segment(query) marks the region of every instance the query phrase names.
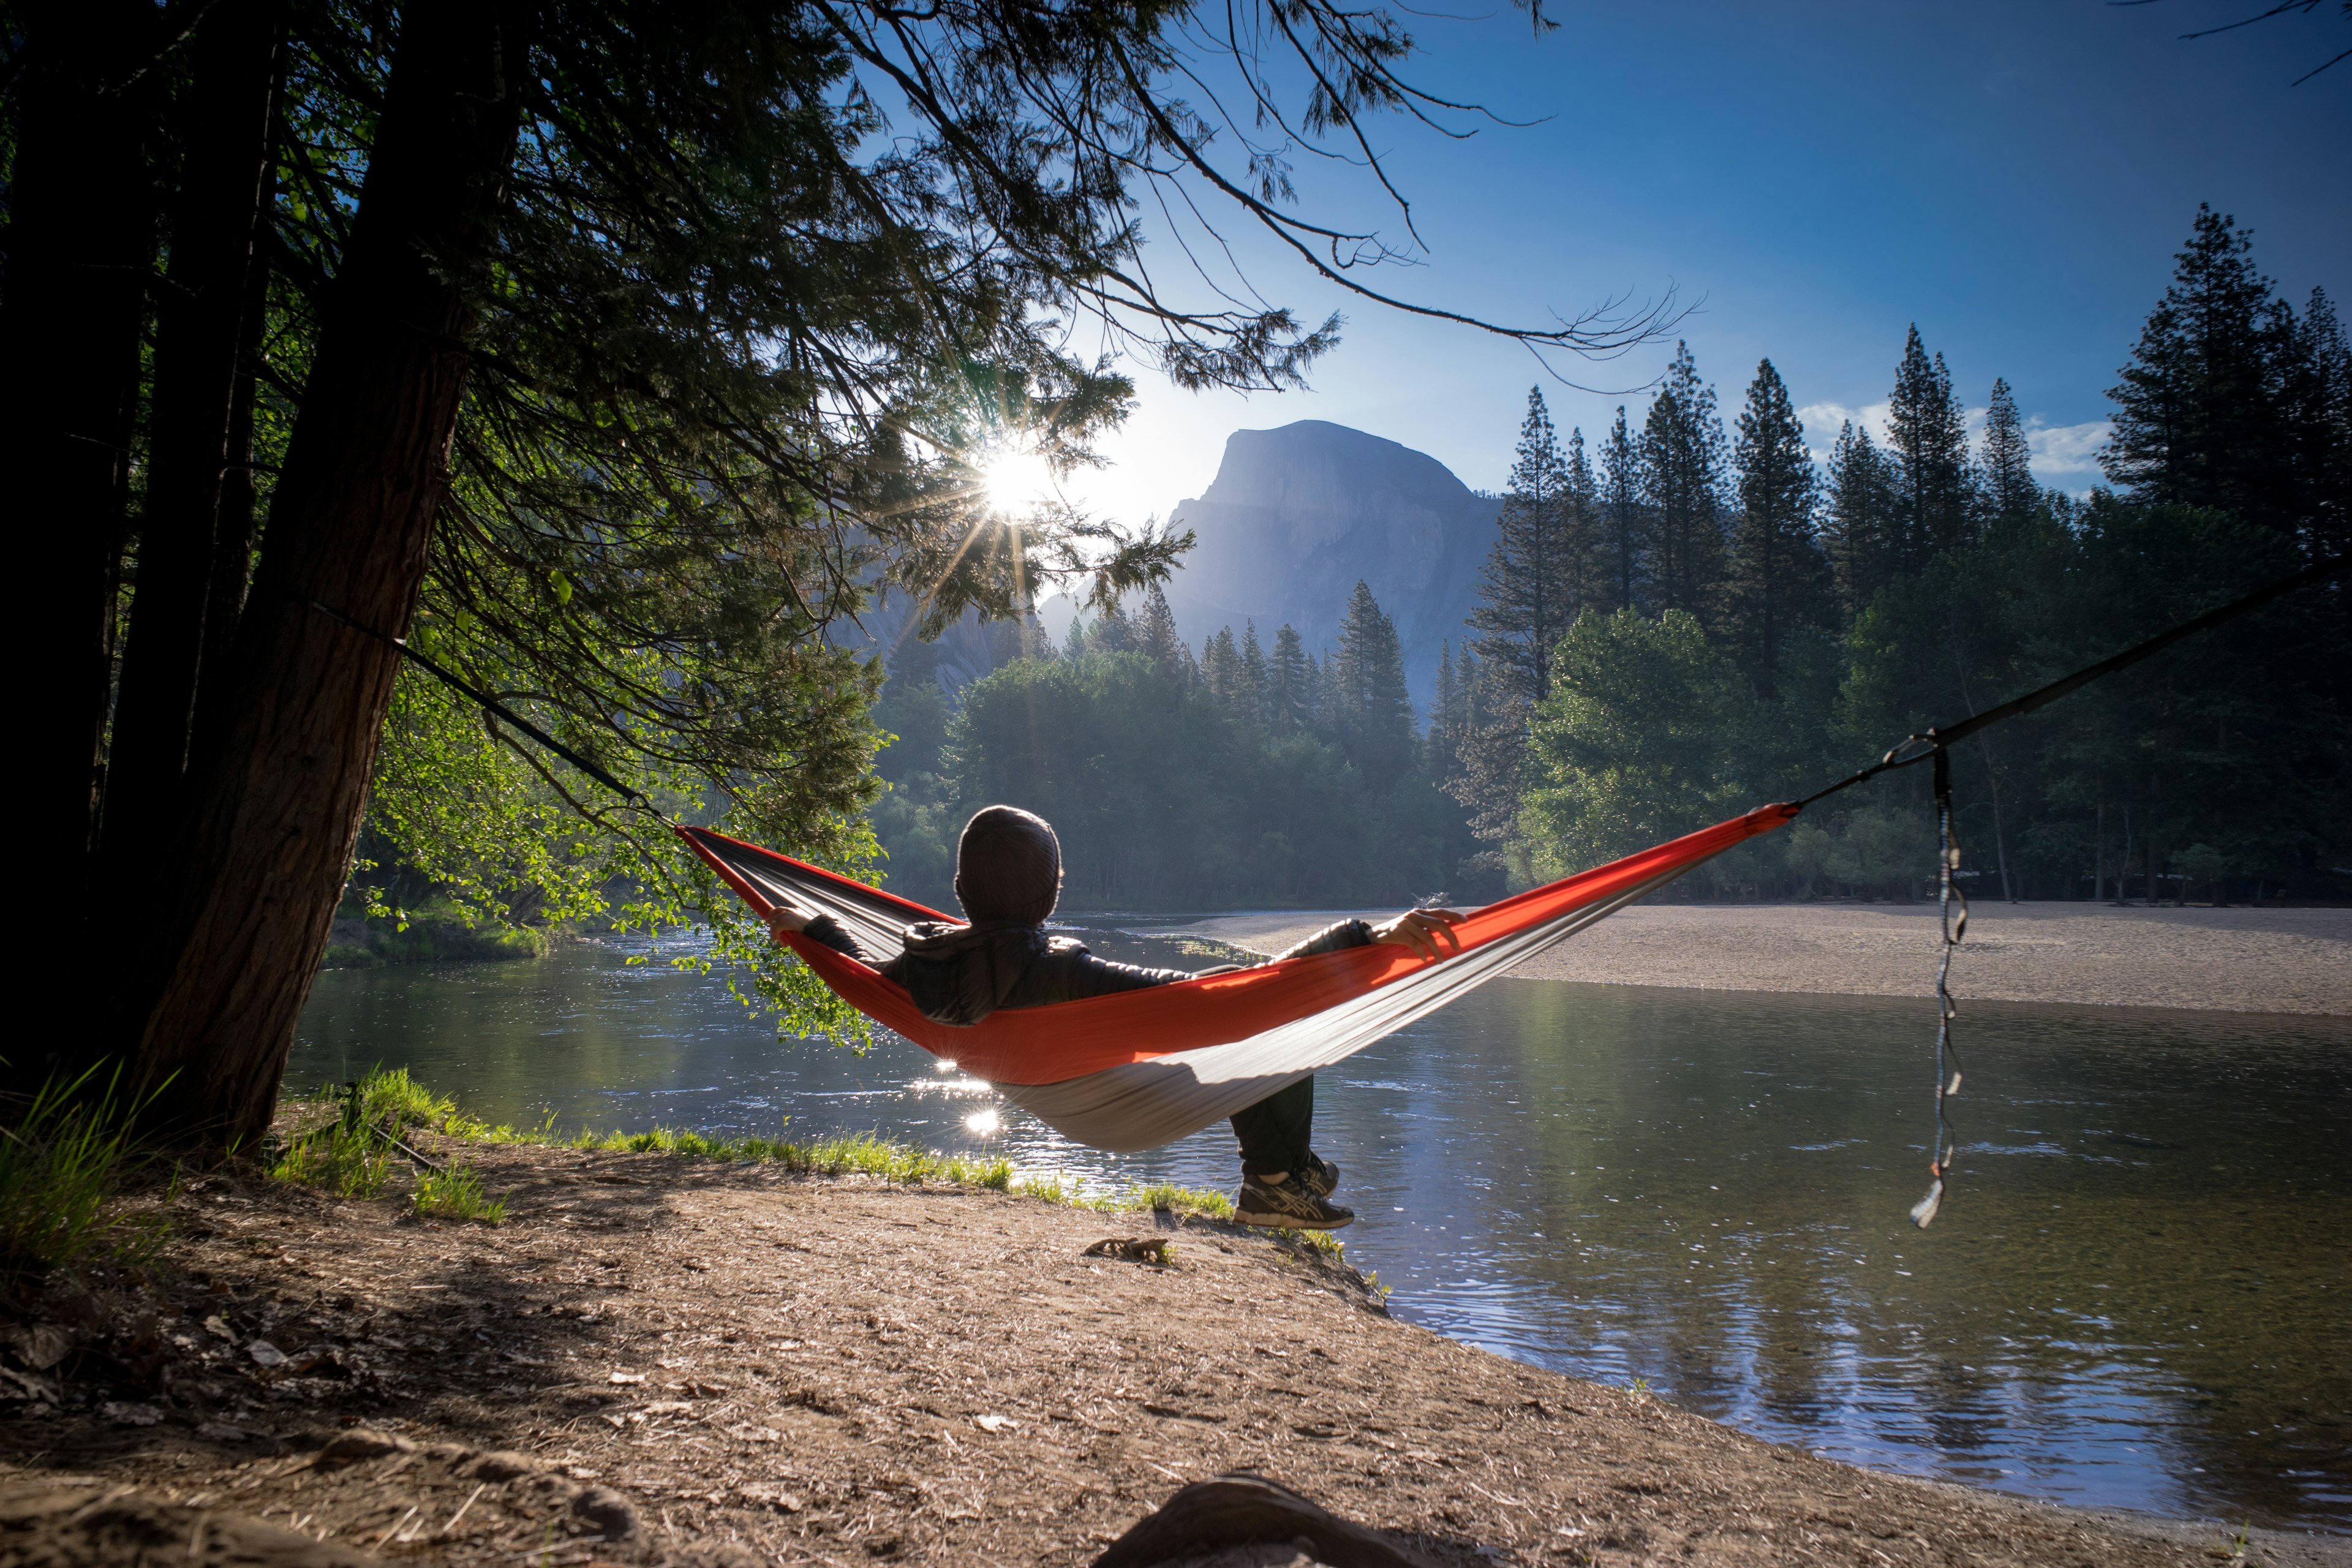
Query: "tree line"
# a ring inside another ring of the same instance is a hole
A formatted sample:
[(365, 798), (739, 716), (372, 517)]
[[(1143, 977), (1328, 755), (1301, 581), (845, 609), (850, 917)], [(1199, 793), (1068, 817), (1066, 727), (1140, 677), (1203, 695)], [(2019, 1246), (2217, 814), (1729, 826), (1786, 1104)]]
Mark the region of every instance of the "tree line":
[(1065, 848), (1066, 907), (1087, 910), (1399, 903), (1455, 891), (1462, 862), (1475, 847), (1457, 805), (1443, 794), (1408, 690), (1396, 628), (1368, 587), (1356, 584), (1332, 647), (1311, 651), (1288, 624), (1263, 640), (1254, 624), (1219, 629), (1196, 652), (1182, 641), (1159, 587), (1072, 626), (1059, 648), (1035, 625), (1003, 628), (1001, 667), (961, 688), (952, 707), (919, 661), (902, 658), (875, 713), (896, 741), (877, 761), (893, 791), (873, 809), (892, 888), (950, 911), (954, 837), (971, 809), (1002, 800), (1038, 811), (1055, 824)]
[[(2013, 392), (1996, 378), (1977, 442), (1944, 359), (1911, 330), (1894, 376), (1884, 441), (1848, 420), (1817, 464), (1780, 374), (1761, 362), (1727, 430), (1685, 347), (1635, 431), (1622, 408), (1592, 459), (1579, 431), (1559, 440), (1538, 390), (1532, 392), (1472, 639), (1443, 667), (1434, 746), (1491, 862), (1521, 884), (1613, 858), (1767, 800), (1800, 797), (1916, 731), (1990, 707), (2297, 568), (2352, 548), (2352, 359), (2331, 301), (2315, 289), (2299, 311), (2257, 270), (2246, 231), (2206, 208), (2121, 374), (2102, 486), (2081, 501), (2037, 484)], [(2348, 888), (2347, 594), (2340, 584), (2292, 600), (1967, 743), (1956, 760), (1969, 877), (2015, 898), (2340, 896)], [(1904, 773), (1703, 869), (1698, 885), (1748, 896), (1903, 893), (1932, 867), (1924, 778)]]

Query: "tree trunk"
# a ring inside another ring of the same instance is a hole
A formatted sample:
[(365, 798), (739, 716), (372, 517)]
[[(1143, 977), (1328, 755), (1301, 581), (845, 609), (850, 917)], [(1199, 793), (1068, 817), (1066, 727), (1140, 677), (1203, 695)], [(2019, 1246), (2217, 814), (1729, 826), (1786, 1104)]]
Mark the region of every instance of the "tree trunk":
[(116, 617), (147, 291), (153, 253), (155, 194), (145, 154), (161, 71), (142, 69), (157, 30), (157, 8), (144, 0), (79, 0), (32, 10), (18, 63), (5, 300), (0, 300), (0, 469), (5, 470), (23, 577), (59, 618), (44, 647), (44, 675), (20, 693), (17, 750), (37, 845), (26, 881), (79, 915), (114, 668)]
[[(1996, 844), (1997, 858), (2004, 900), (2014, 904), (2017, 900), (2006, 857), (2005, 830), (2001, 807), (1997, 765), (1988, 737), (1979, 731), (1978, 743), (1987, 772)], [(1965, 663), (1956, 637), (1952, 647), (1963, 700), (1972, 713), (1977, 710)]]
[(251, 1143), (268, 1126), (283, 1066), (341, 892), (399, 658), (397, 651), (309, 607), (312, 599), (389, 634), (405, 632), (425, 573), (431, 527), (443, 496), (476, 310), (518, 127), (515, 72), (528, 68), (521, 7), (486, 0), (428, 0), (404, 8), (384, 114), (272, 509), (258, 577), (232, 655), (234, 691), (217, 731), (197, 735), (190, 773), (191, 823), (158, 922), (164, 939), (132, 1020), (141, 1087), (172, 1086), (155, 1118), (157, 1133), (218, 1144)]
[(2127, 878), (2131, 857), (2132, 839), (2130, 810), (2127, 802), (2123, 808), (2123, 841), (2119, 853), (2116, 903), (2120, 906), (2127, 903)]
[(1990, 747), (1980, 732), (1978, 738), (1980, 751), (1988, 772), (1989, 793), (1991, 805), (1999, 869), (2005, 900), (2013, 904), (2018, 902), (2006, 857), (2005, 832), (1997, 771)]
[(2104, 801), (2100, 800), (2095, 808), (2094, 872), (2094, 903), (2104, 901)]
[(247, 278), (248, 297), (231, 408), (229, 434), (215, 515), (215, 536), (199, 668), (212, 668), (216, 679), (200, 686), (190, 734), (212, 732), (215, 711), (223, 702), (236, 633), (247, 600), (257, 534), (256, 495), (253, 463), (254, 420), (269, 268), (258, 256)]
[(130, 616), (100, 831), (103, 863), (115, 868), (134, 862), (176, 824), (198, 686), (203, 669), (222, 489), (236, 409), (257, 245), (273, 151), (274, 95), (285, 13), (276, 0), (222, 0), (199, 25), (184, 115), (184, 165), (172, 230), (170, 270), (160, 297), (150, 426), (150, 468), (140, 531), (139, 584)]

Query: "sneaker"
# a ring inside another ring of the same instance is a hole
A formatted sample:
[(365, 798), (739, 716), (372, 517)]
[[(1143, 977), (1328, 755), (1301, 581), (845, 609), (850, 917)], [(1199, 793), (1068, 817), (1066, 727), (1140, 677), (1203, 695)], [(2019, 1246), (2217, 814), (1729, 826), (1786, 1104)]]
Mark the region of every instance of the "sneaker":
[(1308, 1194), (1319, 1198), (1327, 1198), (1335, 1191), (1340, 1181), (1340, 1168), (1335, 1163), (1323, 1160), (1310, 1152), (1307, 1158), (1307, 1164), (1297, 1173)]
[(1242, 1225), (1274, 1228), (1328, 1230), (1343, 1227), (1355, 1218), (1352, 1209), (1332, 1204), (1308, 1190), (1298, 1173), (1293, 1173), (1277, 1186), (1245, 1174), (1235, 1202), (1235, 1220)]

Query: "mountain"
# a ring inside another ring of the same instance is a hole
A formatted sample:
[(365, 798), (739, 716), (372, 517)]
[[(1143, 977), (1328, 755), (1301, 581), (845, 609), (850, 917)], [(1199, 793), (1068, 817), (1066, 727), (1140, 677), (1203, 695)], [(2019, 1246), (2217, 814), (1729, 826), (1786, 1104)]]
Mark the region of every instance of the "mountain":
[(1199, 541), (1165, 590), (1181, 633), (1195, 648), (1222, 626), (1255, 620), (1264, 644), (1286, 621), (1318, 658), (1334, 638), (1354, 583), (1363, 580), (1396, 625), (1413, 698), (1425, 710), (1433, 700), (1441, 643), (1460, 641), (1476, 597), (1477, 574), (1496, 539), (1499, 502), (1473, 493), (1438, 460), (1392, 441), (1335, 424), (1309, 419), (1270, 430), (1238, 430), (1229, 437), (1216, 478), (1202, 496), (1183, 500), (1170, 517), (1172, 527), (1193, 529)]

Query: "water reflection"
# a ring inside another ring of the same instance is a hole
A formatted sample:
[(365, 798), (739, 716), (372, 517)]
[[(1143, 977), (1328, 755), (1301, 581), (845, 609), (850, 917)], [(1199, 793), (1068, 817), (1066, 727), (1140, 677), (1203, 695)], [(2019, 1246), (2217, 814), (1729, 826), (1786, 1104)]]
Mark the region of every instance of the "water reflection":
[[(1902, 1221), (1925, 1182), (1928, 1011), (1915, 1002), (1502, 982), (1324, 1077), (1318, 1146), (1347, 1166), (1350, 1256), (1395, 1288), (1399, 1314), (1505, 1353), (1614, 1384), (1639, 1378), (1692, 1409), (1843, 1458), (2064, 1500), (2352, 1530), (2352, 1240), (2341, 1154), (2352, 1125), (2352, 1025), (2340, 1020), (1982, 1005), (1968, 1010), (1969, 1096), (1955, 1104), (1968, 1147), (1941, 1220), (1923, 1234)], [(732, 1131), (886, 1131), (939, 1148), (988, 1149), (1101, 1181), (1232, 1182), (1232, 1142), (1215, 1131), (1148, 1155), (1116, 1158), (1073, 1147), (917, 1049), (896, 1042), (861, 1058), (819, 1047), (779, 1048), (717, 983), (582, 944), (539, 963), (322, 974), (292, 1071), (297, 1084), (400, 1064), (494, 1120), (640, 1129), (658, 1123)], [(1096, 948), (1177, 963), (1165, 944), (1090, 931)]]

